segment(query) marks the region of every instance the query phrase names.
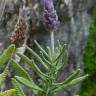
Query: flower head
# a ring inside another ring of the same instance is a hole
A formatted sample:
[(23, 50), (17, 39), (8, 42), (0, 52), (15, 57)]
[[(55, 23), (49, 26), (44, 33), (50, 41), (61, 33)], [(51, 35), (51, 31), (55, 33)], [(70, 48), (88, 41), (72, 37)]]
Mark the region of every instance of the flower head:
[(15, 47), (20, 47), (25, 43), (28, 33), (29, 26), (28, 21), (29, 17), (28, 16), (29, 12), (29, 8), (25, 7), (21, 8), (20, 7), (19, 13), (19, 17), (14, 29), (14, 30), (11, 35), (10, 37), (11, 43), (15, 44), (17, 46)]
[(43, 22), (45, 26), (48, 31), (55, 31), (57, 28), (59, 24), (58, 17), (55, 9), (54, 8), (53, 1), (51, 0), (43, 0)]

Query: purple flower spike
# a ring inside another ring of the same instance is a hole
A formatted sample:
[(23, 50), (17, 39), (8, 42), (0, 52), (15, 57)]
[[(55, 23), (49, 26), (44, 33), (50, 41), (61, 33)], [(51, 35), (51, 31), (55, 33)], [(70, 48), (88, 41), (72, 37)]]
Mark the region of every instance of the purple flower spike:
[(44, 25), (48, 31), (55, 31), (58, 27), (59, 23), (57, 14), (55, 9), (54, 8), (53, 1), (51, 0), (43, 0), (43, 21)]

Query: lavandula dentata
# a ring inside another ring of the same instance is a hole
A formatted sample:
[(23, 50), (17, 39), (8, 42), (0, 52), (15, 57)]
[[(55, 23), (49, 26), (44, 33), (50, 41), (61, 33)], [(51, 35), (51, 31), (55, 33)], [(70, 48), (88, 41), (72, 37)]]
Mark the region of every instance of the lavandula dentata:
[[(26, 6), (26, 4), (25, 0), (23, 0), (23, 7), (19, 9), (19, 15), (18, 20), (15, 26), (14, 30), (11, 35), (10, 38), (11, 42), (16, 45), (17, 49), (16, 47), (17, 52), (19, 52), (23, 54), (25, 52), (26, 48), (26, 44), (28, 37), (29, 23), (28, 25), (29, 15), (28, 17), (29, 13), (29, 7)], [(16, 54), (15, 58), (18, 63), (20, 61), (20, 57), (19, 59), (17, 55)]]
[(53, 4), (53, 0), (42, 0), (43, 2), (42, 1), (43, 5), (42, 3), (43, 7), (43, 22), (46, 29), (50, 32), (51, 36), (51, 47), (53, 54), (54, 52), (54, 30), (55, 32), (58, 27), (59, 23), (57, 14)]

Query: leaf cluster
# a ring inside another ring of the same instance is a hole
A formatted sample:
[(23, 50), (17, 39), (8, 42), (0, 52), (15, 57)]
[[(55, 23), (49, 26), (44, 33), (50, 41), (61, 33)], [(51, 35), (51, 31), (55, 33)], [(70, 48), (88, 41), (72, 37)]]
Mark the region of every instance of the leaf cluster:
[[(1, 67), (10, 60), (13, 53), (15, 49), (15, 47), (16, 46), (12, 45), (8, 47), (3, 53), (0, 57), (0, 67)], [(0, 75), (0, 86), (2, 86), (3, 85), (5, 80), (9, 73), (7, 66), (2, 73)], [(16, 91), (15, 89), (9, 89), (11, 90), (7, 90), (3, 92), (3, 91), (0, 92), (0, 96), (14, 96)]]
[[(32, 77), (21, 65), (16, 62), (17, 61), (13, 59), (12, 62), (11, 66), (15, 71), (17, 75), (18, 76), (15, 76), (12, 80), (14, 87), (18, 89), (18, 93), (21, 93), (17, 96), (22, 96), (22, 93), (25, 96), (24, 92), (23, 91), (19, 91), (19, 89), (21, 90), (22, 88), (21, 84), (22, 84), (28, 87), (32, 90), (32, 94), (35, 96), (48, 96), (50, 94), (56, 94), (56, 92), (57, 92), (63, 89), (63, 90), (69, 88), (69, 87), (81, 82), (82, 81), (89, 75), (81, 76), (80, 78), (80, 69), (78, 69), (71, 74), (67, 79), (62, 82), (58, 82), (57, 80), (58, 76), (58, 73), (60, 70), (64, 65), (64, 57), (66, 57), (65, 50), (66, 46), (65, 45), (63, 46), (59, 44), (58, 44), (59, 46), (55, 48), (55, 50), (54, 55), (52, 52), (50, 47), (47, 47), (47, 51), (44, 50), (37, 42), (36, 40), (35, 43), (40, 50), (40, 55), (38, 55), (35, 51), (28, 47), (26, 48), (30, 53), (31, 54), (38, 60), (44, 69), (43, 71), (40, 69), (33, 59), (28, 58), (26, 55), (20, 53), (16, 53), (21, 59), (22, 60), (35, 72), (38, 78), (37, 82), (35, 82), (32, 78)], [(14, 84), (15, 82), (15, 86)]]
[[(63, 89), (64, 90), (76, 84), (81, 82), (81, 81), (85, 80), (86, 77), (88, 77), (88, 75), (82, 76), (80, 76), (80, 69), (78, 69), (71, 74), (67, 79), (62, 82), (58, 82), (57, 80), (58, 76), (58, 73), (64, 65), (66, 60), (63, 59), (66, 58), (66, 50), (65, 52), (66, 45), (62, 46), (59, 42), (58, 47), (55, 48), (55, 50), (54, 55), (50, 47), (47, 47), (47, 51), (45, 51), (35, 40), (35, 43), (39, 49), (40, 51), (40, 55), (38, 55), (35, 51), (28, 47), (26, 47), (26, 51), (27, 49), (29, 53), (37, 59), (37, 61), (39, 61), (41, 65), (44, 69), (45, 70), (41, 70), (35, 62), (35, 60), (33, 59), (31, 59), (25, 55), (20, 53), (21, 52), (16, 53), (20, 58), (22, 60), (35, 72), (37, 77), (38, 77), (38, 80), (35, 81), (31, 78), (33, 78), (30, 73), (27, 72), (26, 69), (21, 66), (16, 60), (11, 57), (13, 57), (13, 53), (15, 53), (15, 47), (14, 45), (10, 45), (3, 53), (0, 57), (0, 67), (7, 63), (5, 70), (1, 75), (0, 81), (1, 81), (2, 83), (5, 78), (8, 71), (7, 69), (10, 67), (11, 68), (15, 71), (16, 75), (11, 79), (12, 83), (14, 89), (9, 90), (1, 93), (2, 94), (8, 93), (9, 95), (7, 96), (13, 96), (16, 92), (16, 96), (26, 96), (26, 95), (23, 90), (23, 87), (24, 85), (32, 91), (32, 95), (35, 96), (48, 96), (50, 94), (57, 94), (55, 93)], [(0, 95), (0, 96), (4, 96), (2, 95)], [(11, 95), (12, 93), (13, 95)]]

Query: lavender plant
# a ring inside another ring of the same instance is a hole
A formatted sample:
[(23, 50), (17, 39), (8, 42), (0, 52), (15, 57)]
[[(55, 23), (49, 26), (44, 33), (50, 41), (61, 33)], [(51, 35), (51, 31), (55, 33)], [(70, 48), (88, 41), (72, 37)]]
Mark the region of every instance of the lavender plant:
[(54, 31), (56, 31), (56, 29), (57, 29), (59, 24), (58, 17), (58, 16), (55, 9), (54, 8), (53, 1), (51, 0), (42, 0), (43, 10), (43, 22), (46, 29), (47, 30), (50, 32), (51, 40), (51, 46), (53, 54), (54, 52)]
[[(51, 47), (47, 47), (47, 51), (45, 51), (35, 40), (35, 43), (40, 50), (40, 55), (38, 55), (35, 51), (28, 47), (25, 48), (30, 52), (28, 53), (32, 54), (36, 58), (40, 65), (41, 64), (44, 69), (45, 70), (41, 70), (36, 64), (34, 59), (29, 59), (26, 55), (22, 54), (19, 51), (17, 54), (21, 59), (27, 63), (30, 68), (35, 72), (38, 78), (35, 82), (30, 75), (17, 61), (13, 59), (12, 62), (11, 66), (15, 71), (17, 75), (12, 79), (13, 85), (16, 89), (18, 94), (17, 96), (25, 96), (25, 95), (22, 89), (21, 88), (22, 84), (28, 87), (32, 90), (32, 95), (35, 96), (48, 96), (52, 94), (53, 95), (55, 94), (62, 89), (66, 89), (71, 86), (76, 84), (79, 83), (85, 79), (89, 75), (81, 76), (80, 78), (80, 69), (78, 69), (71, 74), (67, 79), (62, 82), (57, 82), (58, 74), (60, 70), (64, 65), (64, 63), (63, 59), (66, 58), (65, 45), (63, 46), (59, 43), (57, 47), (54, 47), (54, 31), (56, 31), (57, 27), (59, 24), (58, 17), (55, 9), (54, 8), (53, 1), (51, 0), (42, 0), (43, 8), (43, 22), (45, 26), (46, 30), (48, 30), (51, 34)], [(21, 89), (22, 91), (20, 91)]]
[[(52, 52), (50, 47), (47, 47), (47, 51), (45, 51), (35, 40), (35, 44), (39, 47), (41, 56), (39, 55), (30, 48), (28, 46), (27, 49), (31, 54), (35, 56), (44, 69), (43, 71), (41, 70), (40, 69), (37, 65), (33, 59), (29, 59), (26, 55), (19, 53), (16, 54), (22, 59), (22, 60), (26, 62), (31, 69), (32, 67), (32, 69), (36, 74), (38, 78), (38, 80), (36, 81), (33, 80), (31, 75), (19, 64), (17, 64), (19, 63), (15, 61), (17, 60), (12, 60), (12, 62), (11, 66), (15, 71), (17, 75), (18, 76), (15, 76), (12, 80), (14, 86), (19, 94), (19, 95), (16, 96), (25, 96), (25, 95), (23, 91), (24, 90), (20, 91), (22, 86), (21, 84), (22, 84), (28, 87), (32, 90), (32, 95), (35, 96), (49, 96), (49, 94), (55, 94), (62, 89), (66, 89), (71, 86), (76, 84), (79, 83), (85, 79), (88, 75), (82, 76), (80, 78), (80, 69), (78, 69), (71, 74), (73, 75), (70, 75), (67, 79), (62, 82), (58, 82), (57, 80), (58, 76), (58, 74), (60, 70), (64, 65), (64, 61), (63, 60), (65, 56), (66, 58), (65, 50), (65, 46), (63, 46), (59, 44), (59, 47), (55, 47), (54, 54), (53, 56), (53, 52)], [(20, 94), (24, 94), (24, 95), (20, 95)]]

